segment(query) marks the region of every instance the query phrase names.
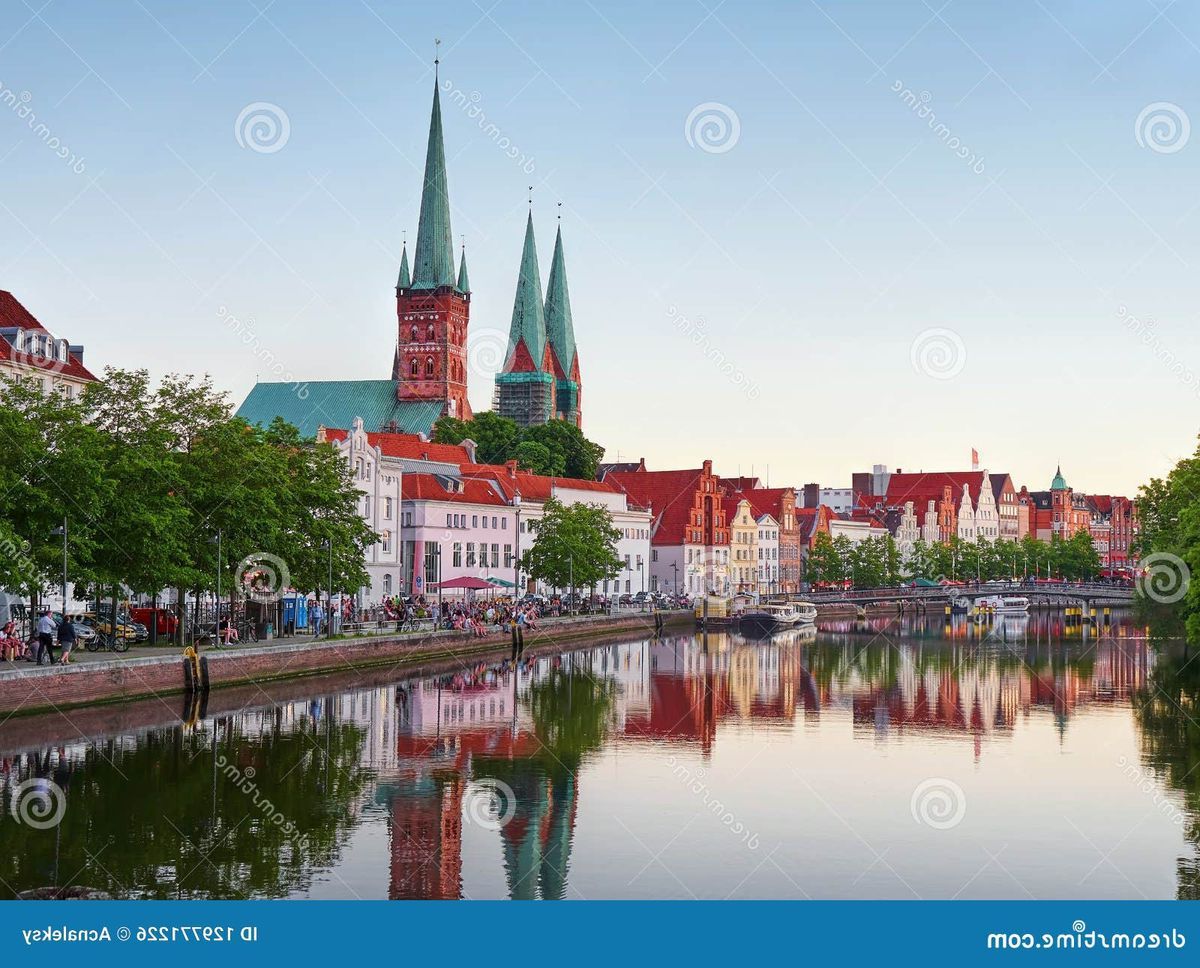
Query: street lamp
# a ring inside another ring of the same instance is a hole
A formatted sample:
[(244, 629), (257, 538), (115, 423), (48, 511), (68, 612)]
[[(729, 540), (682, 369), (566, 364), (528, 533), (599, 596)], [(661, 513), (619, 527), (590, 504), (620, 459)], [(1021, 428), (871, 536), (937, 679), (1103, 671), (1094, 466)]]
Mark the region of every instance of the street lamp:
[[(209, 542), (216, 544), (216, 578), (214, 628), (214, 643), (219, 645), (219, 629), (221, 594), (222, 529), (218, 528), (215, 536), (210, 537)], [(115, 633), (115, 622), (114, 624), (114, 635)]]
[(514, 567), (514, 602), (517, 598), (520, 586), (520, 546), (521, 498), (520, 490), (515, 490), (511, 501), (515, 509), (516, 527)]
[(328, 537), (324, 542), (328, 555), (327, 607), (326, 612), (326, 620), (327, 624), (326, 633), (326, 638), (331, 640), (333, 627), (332, 618), (332, 592), (333, 570), (332, 539)]
[(62, 613), (64, 623), (67, 619), (67, 558), (68, 550), (67, 519), (64, 514), (62, 526), (54, 529), (50, 532), (51, 536), (61, 536), (63, 545), (62, 574)]
[(674, 582), (676, 599), (679, 594), (678, 577), (678, 563), (672, 561), (671, 565), (674, 575)]

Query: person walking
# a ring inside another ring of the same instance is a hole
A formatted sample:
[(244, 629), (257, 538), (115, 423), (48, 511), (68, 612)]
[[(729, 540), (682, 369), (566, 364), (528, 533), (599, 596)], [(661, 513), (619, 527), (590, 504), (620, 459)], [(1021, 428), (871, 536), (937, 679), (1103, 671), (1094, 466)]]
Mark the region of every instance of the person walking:
[(43, 652), (48, 656), (50, 665), (55, 664), (53, 652), (55, 625), (48, 609), (42, 609), (37, 625), (37, 631), (38, 643), (35, 661), (39, 667), (42, 663)]
[(63, 622), (59, 625), (57, 633), (58, 643), (61, 651), (60, 658), (60, 665), (69, 664), (71, 652), (76, 642), (76, 635), (73, 622), (64, 614)]

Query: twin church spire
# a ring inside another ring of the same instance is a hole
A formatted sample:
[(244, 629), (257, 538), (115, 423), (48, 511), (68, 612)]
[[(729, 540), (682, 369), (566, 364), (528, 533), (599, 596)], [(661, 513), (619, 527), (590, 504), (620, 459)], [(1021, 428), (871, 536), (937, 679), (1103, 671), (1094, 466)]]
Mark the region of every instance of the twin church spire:
[[(403, 248), (396, 286), (400, 329), (394, 373), (400, 399), (436, 400), (440, 392), (444, 414), (470, 416), (466, 396), (465, 349), (470, 300), (470, 288), (464, 247), (456, 275), (455, 271), (439, 85), (435, 78), (417, 236), (411, 268), (406, 244)], [(531, 211), (527, 222), (503, 371), (496, 376), (494, 409), (525, 427), (559, 418), (581, 424), (581, 385), (560, 225), (557, 235), (547, 287), (543, 294)]]

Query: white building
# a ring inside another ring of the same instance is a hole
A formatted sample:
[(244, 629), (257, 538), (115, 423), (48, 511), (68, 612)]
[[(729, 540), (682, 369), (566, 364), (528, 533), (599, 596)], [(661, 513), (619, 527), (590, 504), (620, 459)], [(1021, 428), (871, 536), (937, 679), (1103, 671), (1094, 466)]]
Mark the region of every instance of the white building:
[(401, 573), (402, 549), (400, 538), (400, 515), (403, 472), (395, 462), (385, 457), (379, 443), (373, 443), (364, 429), (362, 418), (355, 418), (349, 432), (332, 431), (318, 432), (318, 440), (329, 443), (345, 460), (360, 494), (359, 514), (380, 539), (367, 550), (365, 563), (370, 583), (358, 591), (359, 606), (376, 603), (384, 597), (396, 593), (398, 580)]
[(922, 531), (917, 518), (914, 501), (907, 501), (904, 506), (901, 518), (894, 537), (901, 560), (907, 563), (911, 558), (917, 541), (922, 540)]
[(758, 589), (760, 594), (770, 594), (779, 590), (779, 523), (773, 515), (768, 513), (760, 516), (757, 521), (758, 533), (756, 545), (758, 562)]

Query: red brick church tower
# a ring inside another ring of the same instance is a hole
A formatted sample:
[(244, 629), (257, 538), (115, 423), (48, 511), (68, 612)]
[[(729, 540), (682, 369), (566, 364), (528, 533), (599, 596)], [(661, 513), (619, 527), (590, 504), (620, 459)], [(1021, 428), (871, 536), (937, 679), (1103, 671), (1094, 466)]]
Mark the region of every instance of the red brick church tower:
[(411, 275), (405, 246), (396, 285), (398, 336), (393, 372), (399, 402), (441, 403), (443, 414), (469, 420), (472, 415), (467, 395), (466, 343), (469, 322), (470, 294), (464, 253), (457, 277), (455, 273), (439, 91), (435, 68), (435, 84), (417, 236)]

